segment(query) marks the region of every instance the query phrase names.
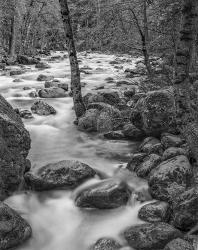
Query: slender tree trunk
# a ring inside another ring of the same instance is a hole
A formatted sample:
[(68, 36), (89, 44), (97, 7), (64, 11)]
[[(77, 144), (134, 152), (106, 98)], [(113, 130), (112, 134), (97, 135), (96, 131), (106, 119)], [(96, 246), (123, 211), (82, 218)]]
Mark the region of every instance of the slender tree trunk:
[(197, 114), (198, 112), (197, 105), (198, 104), (194, 105), (192, 97), (195, 94), (192, 88), (190, 81), (189, 74), (190, 68), (192, 64), (193, 52), (193, 48), (196, 30), (196, 26), (198, 14), (198, 0), (184, 0), (183, 9), (182, 8), (183, 24), (180, 33), (180, 39), (179, 44), (176, 55), (176, 68), (175, 89), (177, 108), (177, 115), (180, 122), (179, 127), (182, 133), (186, 139), (197, 162), (198, 162), (198, 125)]
[(15, 2), (14, 0), (13, 8), (13, 12), (11, 22), (11, 31), (9, 45), (9, 56), (10, 60), (14, 60), (15, 56), (16, 39), (16, 9)]
[(78, 118), (84, 114), (85, 112), (85, 106), (83, 102), (81, 91), (80, 75), (79, 66), (77, 58), (77, 55), (75, 46), (73, 34), (70, 17), (70, 14), (68, 6), (67, 0), (59, 0), (60, 5), (61, 9), (61, 13), (65, 32), (66, 38), (66, 42), (69, 56), (71, 71), (71, 88), (73, 96), (74, 105), (74, 109), (77, 117)]

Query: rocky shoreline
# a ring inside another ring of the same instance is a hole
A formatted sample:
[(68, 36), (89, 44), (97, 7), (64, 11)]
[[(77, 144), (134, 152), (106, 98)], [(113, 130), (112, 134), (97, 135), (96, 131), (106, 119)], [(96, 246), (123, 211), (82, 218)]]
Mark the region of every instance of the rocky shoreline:
[[(132, 84), (127, 85), (127, 80), (115, 84), (120, 87), (115, 90), (101, 88), (93, 93), (89, 93), (84, 96), (84, 101), (87, 110), (84, 116), (75, 122), (78, 129), (87, 132), (100, 133), (103, 138), (113, 140), (142, 140), (136, 153), (132, 155), (124, 170), (134, 173), (139, 177), (148, 180), (149, 192), (154, 201), (144, 200), (149, 202), (141, 207), (138, 216), (144, 223), (127, 228), (121, 233), (125, 246), (115, 240), (107, 237), (100, 239), (89, 248), (95, 250), (132, 249), (143, 250), (195, 250), (197, 246), (198, 200), (197, 176), (197, 166), (188, 146), (177, 130), (175, 123), (176, 112), (173, 92), (171, 88), (142, 92)], [(82, 209), (114, 209), (126, 205), (134, 193), (127, 183), (112, 178), (101, 180), (98, 172), (88, 165), (78, 161), (67, 160), (45, 165), (36, 172), (31, 172), (30, 162), (27, 158), (30, 147), (30, 137), (22, 122), (21, 118), (33, 118), (32, 114), (43, 115), (56, 115), (56, 110), (42, 100), (36, 100), (30, 110), (14, 110), (1, 95), (0, 98), (0, 117), (1, 135), (0, 166), (1, 170), (0, 175), (1, 186), (0, 191), (1, 204), (0, 209), (0, 249), (4, 250), (19, 245), (28, 239), (31, 235), (30, 225), (13, 210), (2, 202), (16, 191), (22, 189), (38, 191), (53, 190), (73, 190), (89, 179), (97, 176), (98, 182), (78, 192), (74, 198), (75, 205)], [(37, 81), (44, 81), (44, 88), (32, 94), (32, 98), (48, 98), (69, 97), (68, 85), (59, 82), (53, 77), (47, 77), (43, 74), (38, 77)], [(126, 78), (140, 76), (144, 73), (143, 67), (138, 64), (136, 71), (126, 70)], [(38, 69), (47, 69), (49, 65), (40, 61), (36, 64)], [(91, 69), (82, 67), (81, 71), (85, 74), (91, 74)], [(120, 60), (109, 62), (116, 67), (121, 64)], [(20, 71), (16, 71), (9, 74), (18, 75)]]

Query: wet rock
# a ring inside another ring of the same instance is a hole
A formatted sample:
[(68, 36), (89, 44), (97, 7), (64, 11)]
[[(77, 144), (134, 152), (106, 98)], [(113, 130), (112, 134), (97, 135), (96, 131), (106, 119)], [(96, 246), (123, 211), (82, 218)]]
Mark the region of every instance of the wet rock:
[(99, 115), (99, 111), (96, 109), (91, 109), (87, 110), (84, 116), (79, 118), (78, 125), (78, 129), (83, 131), (92, 132), (96, 132), (97, 130), (97, 120)]
[(163, 148), (161, 143), (157, 138), (151, 137), (147, 137), (147, 139), (146, 137), (142, 143), (139, 148), (141, 152), (143, 152), (149, 154), (153, 153), (161, 155), (163, 152)]
[(47, 75), (41, 74), (40, 74), (37, 79), (37, 81), (52, 81), (54, 78), (54, 76)]
[(123, 127), (123, 131), (122, 131), (126, 138), (129, 139), (141, 140), (145, 135), (144, 132), (139, 129), (132, 124), (127, 124)]
[(175, 147), (180, 147), (184, 142), (183, 138), (182, 140), (181, 137), (168, 133), (163, 133), (165, 134), (162, 134), (161, 138), (161, 142), (164, 147), (164, 148)]
[(132, 155), (130, 160), (127, 165), (127, 169), (133, 172), (134, 171), (136, 171), (137, 167), (142, 163), (145, 158), (146, 158), (147, 154), (143, 153), (137, 153)]
[(122, 131), (120, 130), (116, 131), (111, 131), (104, 134), (104, 136), (106, 139), (113, 140), (121, 140), (125, 139), (125, 137)]
[(13, 82), (16, 83), (23, 82), (23, 80), (21, 79), (14, 79)]
[(173, 91), (169, 90), (163, 90), (148, 92), (144, 98), (139, 99), (131, 115), (131, 121), (134, 125), (143, 130), (144, 130), (147, 135), (159, 136), (162, 132), (167, 132), (171, 130), (175, 127), (176, 109), (174, 96)]
[(17, 62), (20, 64), (27, 65), (31, 65), (39, 63), (39, 59), (32, 57), (31, 57), (24, 55), (18, 55), (17, 58)]
[(46, 81), (44, 85), (45, 89), (46, 88), (58, 87), (58, 82), (57, 82), (53, 80), (51, 81)]
[(134, 87), (133, 89), (125, 90), (124, 92), (124, 96), (128, 98), (132, 98), (135, 94), (136, 91)]
[(141, 220), (152, 223), (157, 222), (168, 222), (170, 214), (169, 205), (168, 203), (164, 202), (157, 201), (157, 202), (150, 203), (143, 206), (139, 211), (138, 216)]
[(164, 152), (162, 156), (162, 160), (164, 161), (179, 155), (186, 155), (187, 157), (187, 153), (185, 149), (181, 148), (173, 147), (169, 147), (171, 148), (167, 148)]
[(56, 114), (56, 110), (53, 107), (46, 103), (40, 100), (38, 101), (36, 101), (31, 108), (32, 112), (34, 113), (42, 116), (42, 115), (46, 116), (54, 114)]
[(94, 250), (117, 250), (121, 248), (121, 245), (113, 239), (109, 238), (102, 238), (98, 240), (91, 249)]
[(0, 70), (5, 70), (6, 66), (6, 63), (0, 63)]
[(23, 87), (23, 90), (30, 90), (32, 88), (30, 87)]
[(185, 189), (191, 183), (192, 173), (192, 169), (190, 164), (186, 156), (180, 155), (163, 162), (152, 171), (150, 175), (149, 180), (150, 191), (153, 197), (159, 200), (167, 201), (171, 199), (173, 195), (173, 190), (176, 194), (177, 191), (180, 192), (180, 190), (184, 188)]
[(42, 69), (47, 69), (52, 67), (48, 64), (44, 62), (40, 62), (36, 64), (35, 67), (35, 68)]
[(116, 84), (117, 86), (126, 85), (131, 85), (131, 82), (124, 80), (120, 80), (122, 81), (117, 81)]
[(124, 232), (124, 236), (130, 246), (138, 250), (155, 250), (162, 249), (172, 240), (182, 236), (181, 232), (170, 225), (166, 223), (161, 222), (157, 222), (156, 223), (152, 223), (152, 224), (148, 223), (140, 225), (133, 226), (128, 229)]
[(92, 168), (85, 164), (78, 161), (66, 160), (55, 163), (49, 164), (41, 168), (36, 174), (29, 172), (28, 171), (25, 175), (25, 180), (29, 187), (34, 190), (41, 191), (55, 189), (72, 189), (83, 183), (84, 181), (93, 177), (96, 173)]
[(179, 239), (175, 239), (168, 243), (164, 249), (165, 250), (194, 250), (194, 247), (188, 242), (182, 239), (178, 238)]
[(111, 61), (108, 63), (112, 65), (119, 64), (119, 62), (115, 60)]
[(30, 225), (19, 215), (12, 209), (8, 206), (5, 204), (1, 202), (0, 205), (0, 249), (3, 250), (10, 249), (18, 246), (25, 242), (28, 238), (30, 238), (32, 231)]
[(196, 187), (197, 188), (192, 188), (182, 193), (178, 196), (174, 197), (172, 201), (173, 219), (172, 217), (173, 225), (176, 227), (182, 230), (186, 231), (193, 228), (198, 222), (198, 188)]
[(156, 168), (157, 166), (161, 161), (161, 157), (159, 155), (155, 154), (152, 154), (148, 155), (138, 167), (136, 167), (135, 171), (137, 174), (137, 176), (143, 178), (147, 178), (152, 170)]
[(131, 193), (127, 185), (124, 183), (114, 180), (107, 180), (88, 187), (88, 188), (84, 190), (78, 194), (75, 200), (77, 207), (88, 208), (109, 209), (117, 208), (121, 206), (126, 205), (130, 197)]
[(113, 92), (100, 92), (96, 94), (93, 94), (89, 93), (83, 97), (84, 101), (86, 106), (88, 106), (88, 104), (93, 103), (106, 103), (111, 105), (115, 105), (120, 102), (119, 94), (115, 91), (111, 91)]
[(0, 132), (1, 130), (0, 143), (1, 147), (0, 148), (0, 201), (7, 197), (15, 191), (19, 189), (19, 188), (23, 182), (23, 175), (25, 168), (26, 162), (26, 158), (28, 154), (30, 147), (30, 136), (28, 132), (25, 128), (20, 117), (6, 100), (0, 95)]
[(32, 119), (33, 117), (32, 113), (28, 110), (21, 110), (19, 113), (21, 118), (28, 119)]
[(29, 93), (29, 96), (33, 98), (34, 98), (38, 97), (38, 93), (35, 91), (33, 91)]
[(62, 90), (68, 91), (69, 87), (67, 83), (60, 83), (59, 82), (58, 87), (64, 89)]
[(68, 95), (62, 88), (58, 88), (54, 87), (52, 88), (47, 88), (39, 90), (38, 93), (39, 97), (44, 98), (59, 98), (68, 97)]
[(14, 69), (16, 70), (11, 70), (10, 72), (10, 76), (16, 75), (20, 75), (25, 73), (26, 71), (23, 69)]

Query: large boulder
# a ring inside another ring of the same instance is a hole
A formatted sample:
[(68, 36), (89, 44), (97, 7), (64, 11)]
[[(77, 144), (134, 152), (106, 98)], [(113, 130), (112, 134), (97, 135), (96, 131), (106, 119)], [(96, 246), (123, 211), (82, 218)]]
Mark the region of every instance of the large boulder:
[(59, 98), (68, 97), (68, 94), (61, 88), (54, 87), (52, 88), (47, 88), (39, 90), (38, 93), (39, 97), (44, 98)]
[(172, 226), (166, 223), (161, 222), (157, 222), (155, 223), (148, 223), (140, 225), (133, 226), (128, 229), (124, 232), (124, 236), (128, 243), (131, 247), (137, 250), (157, 250), (162, 249), (172, 240), (181, 237), (182, 235), (180, 231)]
[(12, 209), (8, 206), (5, 204), (1, 202), (0, 205), (0, 249), (3, 250), (10, 249), (16, 247), (20, 245), (28, 239), (31, 235), (32, 231), (30, 225), (19, 215)]
[(180, 228), (180, 229), (185, 231), (190, 229), (195, 226), (198, 222), (198, 188), (193, 188), (189, 190), (186, 190), (188, 191), (182, 193), (178, 196), (174, 198), (172, 202), (173, 216), (172, 220), (175, 227)]
[(24, 55), (18, 55), (17, 58), (17, 62), (20, 64), (26, 65), (30, 65), (39, 63), (39, 59), (32, 57), (31, 57)]
[(139, 218), (143, 220), (151, 223), (158, 222), (168, 222), (170, 214), (169, 205), (167, 202), (163, 202), (157, 201), (145, 205), (140, 209), (138, 214)]
[(109, 238), (102, 238), (100, 239), (95, 243), (91, 249), (92, 250), (117, 250), (121, 248), (121, 246), (118, 242), (113, 239)]
[(76, 187), (88, 179), (92, 178), (97, 173), (92, 168), (85, 164), (77, 161), (69, 160), (65, 160), (55, 163), (49, 164), (41, 168), (36, 174), (29, 172), (28, 171), (25, 175), (25, 180), (27, 184), (31, 189), (39, 191), (55, 189), (72, 189)]
[(145, 135), (144, 132), (139, 129), (132, 124), (127, 124), (123, 127), (123, 131), (122, 131), (125, 136), (127, 139), (136, 140), (140, 141)]
[(132, 171), (136, 171), (138, 166), (143, 162), (147, 155), (146, 153), (134, 153), (136, 154), (132, 154), (132, 155), (129, 162), (127, 164), (127, 168), (128, 170), (134, 172)]
[(1, 130), (0, 137), (0, 200), (2, 200), (11, 194), (19, 188), (23, 182), (23, 174), (25, 170), (27, 161), (26, 158), (28, 154), (30, 147), (30, 136), (28, 132), (25, 128), (19, 115), (14, 110), (8, 102), (0, 95), (0, 132)]
[(163, 148), (161, 143), (157, 138), (153, 137), (148, 137), (144, 139), (139, 148), (141, 152), (148, 153), (146, 154), (151, 154), (153, 153), (161, 155), (163, 152)]
[(184, 140), (180, 137), (179, 136), (168, 133), (163, 133), (161, 137), (161, 142), (164, 148), (174, 147), (178, 147), (182, 145), (184, 142)]
[(99, 115), (99, 111), (96, 109), (91, 109), (87, 110), (85, 114), (83, 115), (85, 116), (80, 117), (78, 123), (78, 129), (83, 131), (92, 132), (96, 132), (97, 130), (97, 120)]
[(140, 98), (131, 114), (131, 120), (134, 125), (139, 128), (143, 130), (144, 130), (147, 135), (152, 135), (157, 136), (161, 134), (162, 132), (166, 132), (173, 128), (175, 123), (176, 112), (175, 101), (173, 91), (169, 90), (163, 90), (148, 92), (146, 96), (147, 97)]
[(194, 247), (188, 242), (182, 239), (178, 238), (179, 239), (175, 239), (168, 243), (164, 249), (165, 250), (194, 250)]
[(178, 192), (182, 190), (180, 189), (187, 188), (189, 184), (190, 185), (192, 177), (192, 169), (190, 164), (186, 156), (180, 155), (167, 160), (168, 161), (164, 161), (152, 171), (150, 175), (149, 180), (150, 191), (153, 197), (160, 200), (166, 201), (170, 199), (174, 196), (178, 188)]
[(56, 114), (56, 110), (53, 107), (46, 103), (40, 100), (35, 102), (34, 102), (33, 106), (31, 108), (32, 112), (34, 113), (42, 116), (43, 115), (47, 116), (52, 114)]
[(108, 180), (106, 181), (100, 182), (89, 187), (78, 194), (75, 200), (77, 206), (84, 208), (91, 208), (106, 209), (110, 209), (117, 208), (121, 206), (126, 205), (130, 197), (131, 193), (127, 185), (126, 184), (119, 181), (113, 180)]
[(169, 147), (171, 148), (167, 148), (164, 152), (162, 156), (162, 160), (164, 161), (168, 159), (172, 158), (178, 155), (188, 155), (187, 151), (183, 148), (173, 147)]

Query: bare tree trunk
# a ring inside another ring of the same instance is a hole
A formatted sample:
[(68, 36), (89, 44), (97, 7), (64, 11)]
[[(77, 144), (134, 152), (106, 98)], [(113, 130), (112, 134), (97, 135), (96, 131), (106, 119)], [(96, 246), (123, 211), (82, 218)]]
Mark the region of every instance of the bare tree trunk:
[(176, 68), (175, 89), (177, 108), (177, 114), (180, 121), (180, 129), (182, 133), (186, 139), (192, 151), (197, 162), (198, 162), (198, 134), (197, 109), (195, 109), (197, 105), (193, 105), (192, 94), (195, 94), (192, 89), (192, 86), (190, 82), (189, 75), (190, 68), (192, 64), (193, 52), (193, 48), (196, 30), (196, 26), (198, 14), (198, 0), (184, 0), (183, 9), (182, 8), (183, 24), (180, 33), (180, 39), (179, 44), (176, 55)]
[(13, 5), (11, 24), (11, 31), (9, 45), (9, 58), (11, 61), (14, 60), (15, 56), (16, 39), (16, 0), (15, 2), (14, 0)]
[(70, 17), (70, 14), (68, 6), (67, 0), (59, 0), (60, 5), (61, 9), (61, 13), (65, 32), (66, 38), (66, 42), (68, 50), (69, 57), (71, 70), (71, 88), (73, 96), (74, 105), (74, 109), (77, 117), (78, 118), (84, 114), (86, 109), (85, 110), (85, 106), (83, 102), (81, 91), (80, 74), (78, 61), (77, 59), (77, 55), (75, 46), (73, 34)]

